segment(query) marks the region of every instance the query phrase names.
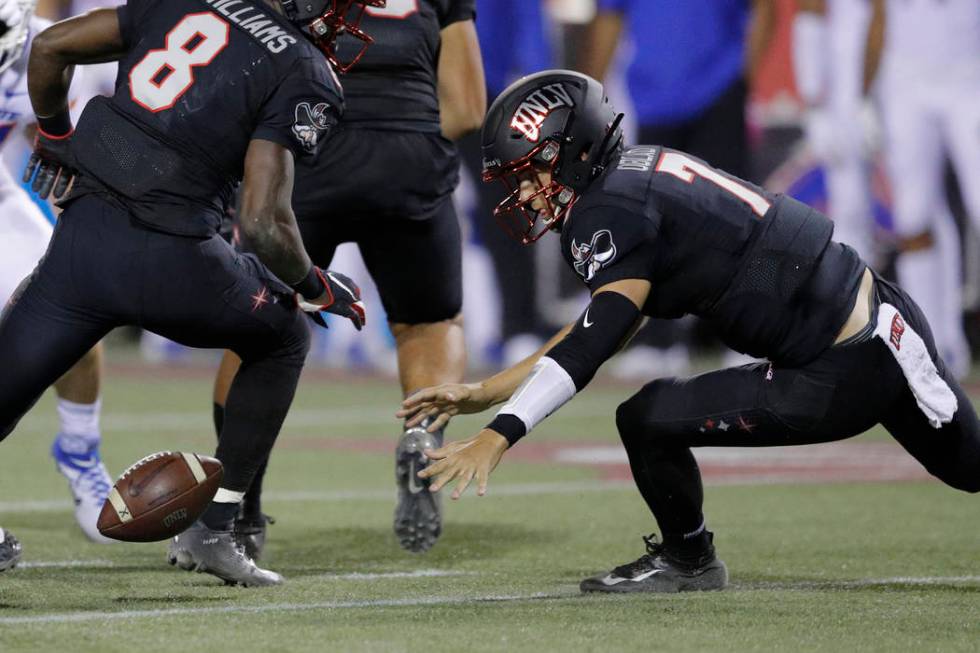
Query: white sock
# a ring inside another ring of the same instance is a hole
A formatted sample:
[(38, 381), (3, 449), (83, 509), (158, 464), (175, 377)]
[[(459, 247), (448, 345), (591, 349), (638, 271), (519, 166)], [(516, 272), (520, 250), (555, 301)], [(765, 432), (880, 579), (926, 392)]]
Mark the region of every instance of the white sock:
[(245, 493), (233, 491), (223, 488), (219, 488), (216, 493), (212, 501), (218, 503), (239, 503), (243, 500)]
[(60, 433), (73, 439), (82, 440), (88, 448), (98, 444), (101, 439), (99, 425), (101, 410), (101, 398), (90, 404), (82, 404), (60, 399), (56, 402), (60, 423)]

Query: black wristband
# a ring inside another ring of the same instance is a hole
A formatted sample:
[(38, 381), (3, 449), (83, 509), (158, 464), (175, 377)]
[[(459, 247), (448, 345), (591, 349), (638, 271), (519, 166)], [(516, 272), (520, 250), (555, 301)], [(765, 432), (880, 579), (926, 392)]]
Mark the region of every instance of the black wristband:
[(67, 110), (63, 110), (50, 117), (37, 117), (37, 122), (39, 130), (46, 136), (54, 139), (63, 138), (71, 134), (73, 129), (70, 115)]
[(496, 416), (486, 427), (502, 435), (511, 447), (527, 434), (527, 430), (524, 422), (514, 415), (503, 413)]
[(303, 279), (296, 283), (290, 286), (305, 299), (310, 300), (321, 296), (326, 289), (315, 266), (311, 266), (310, 270)]

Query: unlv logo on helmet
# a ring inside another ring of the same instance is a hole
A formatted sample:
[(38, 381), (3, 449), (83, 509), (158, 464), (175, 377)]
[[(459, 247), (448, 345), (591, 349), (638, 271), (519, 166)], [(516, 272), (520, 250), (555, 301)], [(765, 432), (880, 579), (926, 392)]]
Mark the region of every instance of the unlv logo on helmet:
[(510, 124), (513, 129), (522, 133), (528, 141), (537, 142), (540, 137), (540, 128), (549, 115), (555, 110), (563, 107), (574, 108), (575, 104), (571, 96), (564, 87), (562, 83), (552, 83), (537, 89), (527, 96), (520, 104), (515, 112)]
[(571, 245), (571, 252), (574, 259), (574, 267), (577, 273), (583, 277), (586, 282), (590, 282), (598, 271), (615, 258), (617, 251), (610, 231), (603, 229), (595, 233), (588, 244), (578, 245), (573, 238)]

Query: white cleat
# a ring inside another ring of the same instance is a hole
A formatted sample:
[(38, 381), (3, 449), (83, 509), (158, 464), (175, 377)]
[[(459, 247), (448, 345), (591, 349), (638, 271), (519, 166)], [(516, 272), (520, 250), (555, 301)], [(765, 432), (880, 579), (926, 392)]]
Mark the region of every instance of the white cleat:
[(284, 581), (283, 577), (278, 573), (260, 568), (246, 555), (242, 546), (236, 542), (232, 531), (213, 531), (199, 521), (185, 531), (172, 539), (168, 551), (168, 562), (186, 571), (195, 571), (199, 573), (208, 573), (221, 579), (228, 585), (240, 585), (248, 587), (281, 585)]
[(68, 480), (75, 506), (75, 518), (82, 530), (89, 539), (96, 543), (109, 544), (115, 541), (100, 534), (97, 527), (98, 519), (107, 496), (113, 485), (113, 482), (100, 458), (98, 444), (91, 446), (84, 439), (60, 434), (52, 442), (51, 452), (59, 472)]

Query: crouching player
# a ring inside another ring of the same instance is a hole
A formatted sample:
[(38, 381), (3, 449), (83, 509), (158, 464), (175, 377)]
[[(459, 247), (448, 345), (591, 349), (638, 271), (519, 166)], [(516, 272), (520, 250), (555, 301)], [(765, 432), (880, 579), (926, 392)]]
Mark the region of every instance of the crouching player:
[(649, 536), (643, 557), (581, 582), (583, 592), (668, 592), (723, 589), (728, 570), (717, 556), (702, 510), (702, 483), (691, 447), (800, 445), (849, 438), (881, 423), (904, 448), (947, 485), (969, 492), (980, 492), (980, 425), (972, 405), (937, 353), (930, 328), (917, 305), (901, 289), (875, 275), (851, 248), (832, 240), (833, 223), (823, 215), (787, 197), (766, 192), (683, 153), (658, 146), (622, 147), (617, 116), (596, 80), (568, 71), (547, 71), (517, 81), (492, 105), (482, 133), (486, 180), (504, 180), (511, 190), (496, 212), (524, 243), (532, 243), (550, 230), (560, 231), (562, 254), (592, 292), (592, 301), (581, 318), (561, 331), (535, 355), (481, 383), (428, 388), (405, 400), (399, 415), (414, 423), (430, 417), (433, 429), (456, 413), (471, 413), (507, 401), (492, 422), (476, 436), (426, 453), (436, 461), (419, 474), (432, 480), (433, 492), (457, 478), (456, 499), (475, 478), (483, 495), (490, 474), (506, 450), (586, 386), (601, 364), (619, 348), (642, 316), (674, 318), (690, 313), (711, 321), (731, 348), (769, 361), (702, 374), (689, 379), (656, 379), (618, 407), (616, 421), (639, 490), (659, 525), (662, 543)]
[[(172, 541), (169, 561), (189, 570), (207, 571), (233, 584), (268, 585), (283, 582), (279, 574), (258, 568), (235, 543), (231, 526), (256, 469), (268, 457), (291, 403), (309, 345), (309, 329), (303, 310), (315, 315), (324, 310), (347, 317), (360, 329), (365, 319), (357, 288), (348, 278), (313, 267), (299, 235), (290, 204), (295, 158), (314, 155), (339, 120), (343, 103), (341, 88), (327, 61), (339, 32), (364, 35), (346, 20), (348, 10), (369, 0), (265, 1), (234, 6), (215, 0), (131, 0), (121, 8), (99, 10), (56, 24), (35, 38), (29, 62), (29, 91), (40, 132), (27, 173), (39, 195), (63, 197), (71, 187), (45, 258), (0, 317), (0, 370), (17, 372), (0, 375), (0, 439), (7, 437), (40, 394), (112, 328), (134, 324), (189, 346), (232, 349), (243, 361), (229, 392), (224, 434), (216, 451), (225, 471), (221, 487), (201, 520)], [(120, 61), (115, 95), (89, 101), (75, 131), (67, 109), (67, 91), (75, 65)], [(257, 255), (239, 255), (216, 234), (233, 189), (242, 181), (241, 227)]]

